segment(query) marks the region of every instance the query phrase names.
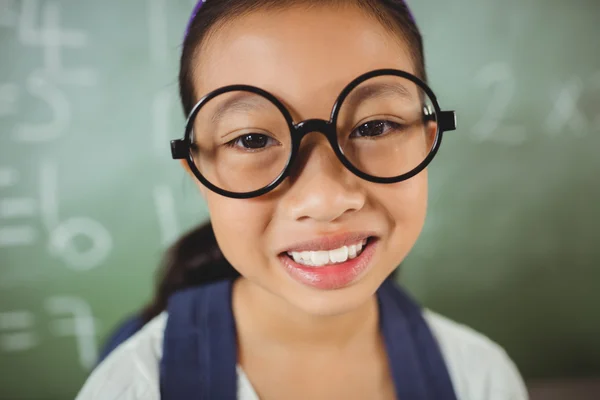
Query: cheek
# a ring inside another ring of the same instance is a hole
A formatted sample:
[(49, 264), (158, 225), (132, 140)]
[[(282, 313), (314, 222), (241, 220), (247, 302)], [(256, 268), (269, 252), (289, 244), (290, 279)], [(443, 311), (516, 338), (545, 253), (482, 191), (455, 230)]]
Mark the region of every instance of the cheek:
[(207, 192), (206, 199), (212, 224), (217, 241), (226, 259), (244, 275), (252, 275), (251, 265), (263, 265), (268, 255), (266, 251), (265, 232), (269, 225), (272, 213), (271, 206), (267, 203), (254, 199), (231, 199)]
[(423, 227), (425, 219), (427, 207), (428, 187), (427, 170), (406, 181), (399, 184), (381, 187), (378, 195), (381, 206), (384, 208), (391, 227), (390, 238), (390, 244), (395, 252), (403, 253), (402, 258), (408, 253), (416, 241)]

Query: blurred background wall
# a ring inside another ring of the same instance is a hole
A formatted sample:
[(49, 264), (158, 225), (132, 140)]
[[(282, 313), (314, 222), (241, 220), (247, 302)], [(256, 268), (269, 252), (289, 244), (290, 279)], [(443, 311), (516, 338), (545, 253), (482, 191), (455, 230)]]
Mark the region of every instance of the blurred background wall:
[[(176, 76), (182, 33), (193, 4), (191, 0), (2, 0), (0, 12), (0, 399), (66, 399), (74, 396), (94, 364), (98, 347), (117, 323), (148, 300), (159, 256), (179, 234), (206, 219), (207, 211), (193, 185), (169, 154), (169, 140), (182, 136), (184, 119), (178, 105)], [(439, 156), (430, 168), (431, 183), (430, 210), (422, 237), (402, 268), (401, 280), (412, 294), (429, 307), (485, 333), (506, 348), (531, 386), (556, 396), (559, 391), (544, 384), (600, 377), (600, 153), (600, 0), (410, 0), (410, 4), (424, 34), (430, 83), (444, 108), (458, 110), (459, 129), (446, 135)]]

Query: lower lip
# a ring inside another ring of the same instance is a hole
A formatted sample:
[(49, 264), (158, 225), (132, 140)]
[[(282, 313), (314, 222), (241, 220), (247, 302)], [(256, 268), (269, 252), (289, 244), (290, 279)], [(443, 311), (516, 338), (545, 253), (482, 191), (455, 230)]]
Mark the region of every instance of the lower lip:
[(286, 254), (279, 255), (279, 257), (287, 272), (297, 281), (305, 285), (322, 290), (333, 290), (345, 287), (358, 280), (369, 267), (375, 252), (377, 243), (376, 239), (370, 238), (360, 255), (353, 259), (348, 259), (346, 262), (318, 267), (310, 267), (297, 263)]

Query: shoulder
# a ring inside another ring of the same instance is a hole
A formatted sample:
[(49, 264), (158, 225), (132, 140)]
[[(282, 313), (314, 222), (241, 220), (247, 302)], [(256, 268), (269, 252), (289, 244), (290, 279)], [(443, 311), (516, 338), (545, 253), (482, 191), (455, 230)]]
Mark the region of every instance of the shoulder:
[(523, 400), (528, 398), (527, 391), (521, 376), (516, 366), (503, 348), (482, 334), (467, 326), (457, 323), (430, 310), (424, 310), (423, 315), (439, 344), (450, 374), (457, 395), (460, 400), (476, 400), (480, 399), (495, 400)]
[(115, 349), (92, 373), (77, 396), (77, 400), (156, 400), (160, 399), (159, 390), (159, 363), (162, 356), (162, 342), (168, 314), (162, 313), (147, 324), (139, 331)]

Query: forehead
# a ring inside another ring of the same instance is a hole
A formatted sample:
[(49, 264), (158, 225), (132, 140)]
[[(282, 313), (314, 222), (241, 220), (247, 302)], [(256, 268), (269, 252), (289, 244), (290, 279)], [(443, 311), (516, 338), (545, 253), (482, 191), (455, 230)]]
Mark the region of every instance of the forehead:
[(394, 32), (390, 32), (374, 18), (354, 7), (335, 8), (321, 7), (308, 9), (296, 7), (287, 10), (257, 12), (234, 19), (221, 27), (208, 37), (194, 62), (194, 86), (198, 98), (214, 89), (231, 84), (245, 84), (259, 87), (272, 93), (291, 109), (299, 118), (308, 113), (316, 113), (323, 117), (327, 114), (340, 91), (353, 79), (366, 72), (381, 68), (393, 68), (415, 73), (408, 47)]

